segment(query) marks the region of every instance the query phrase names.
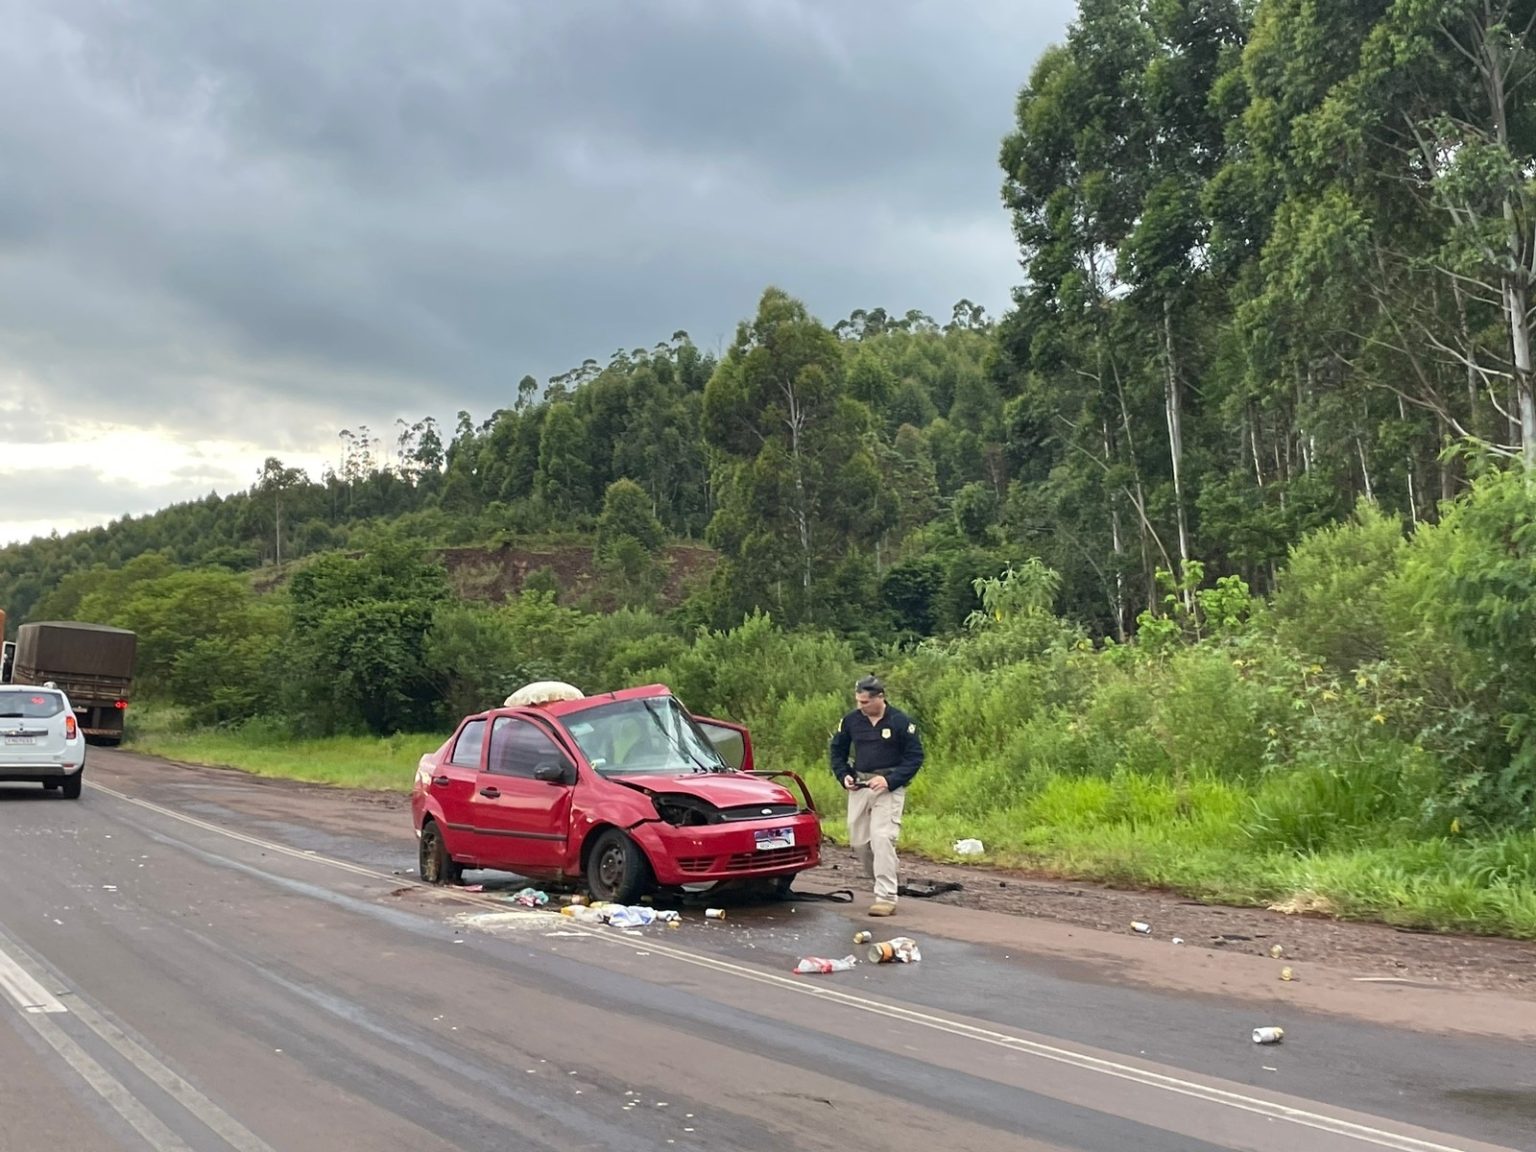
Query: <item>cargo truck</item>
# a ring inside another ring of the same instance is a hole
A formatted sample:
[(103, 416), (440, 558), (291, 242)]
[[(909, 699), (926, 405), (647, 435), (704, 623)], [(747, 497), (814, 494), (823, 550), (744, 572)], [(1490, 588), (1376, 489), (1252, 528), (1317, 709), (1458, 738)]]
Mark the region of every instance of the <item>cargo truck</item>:
[(114, 746), (121, 742), (136, 656), (136, 633), (100, 624), (73, 622), (38, 622), (21, 625), (17, 631), (9, 683), (39, 685), (51, 682), (67, 695), (83, 734), (92, 743)]

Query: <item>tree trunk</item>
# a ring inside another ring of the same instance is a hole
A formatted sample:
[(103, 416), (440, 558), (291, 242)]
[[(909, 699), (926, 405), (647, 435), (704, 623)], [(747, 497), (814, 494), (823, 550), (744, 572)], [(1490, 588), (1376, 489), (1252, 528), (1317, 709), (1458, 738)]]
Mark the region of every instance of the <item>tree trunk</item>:
[[(1119, 499), (1112, 491), (1109, 495), (1110, 507), (1110, 522), (1112, 549), (1115, 559), (1114, 585), (1110, 593), (1117, 640), (1123, 645), (1127, 640), (1127, 631), (1125, 623), (1125, 606), (1123, 560), (1124, 546), (1121, 530)], [(1112, 442), (1108, 419), (1102, 419), (1101, 427), (1106, 462), (1113, 458)]]
[(802, 588), (806, 597), (805, 610), (809, 611), (809, 596), (812, 580), (812, 547), (810, 518), (807, 502), (801, 441), (805, 420), (797, 392), (791, 387), (785, 390), (788, 406), (787, 426), (789, 431), (796, 500), (795, 516), (802, 554)]
[[(1166, 368), (1165, 401), (1177, 524), (1181, 582), (1186, 578), (1190, 556), (1187, 521), (1182, 484), (1182, 415), (1177, 363), (1173, 337), (1172, 301), (1165, 298), (1163, 305), (1163, 318)], [(1183, 593), (1186, 609), (1193, 609), (1192, 593), (1186, 588)]]

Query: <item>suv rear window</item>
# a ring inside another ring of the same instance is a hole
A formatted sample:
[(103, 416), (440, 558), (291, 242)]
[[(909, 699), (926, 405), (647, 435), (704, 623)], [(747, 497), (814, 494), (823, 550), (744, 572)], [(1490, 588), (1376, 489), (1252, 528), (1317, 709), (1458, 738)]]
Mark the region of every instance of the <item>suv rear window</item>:
[(64, 711), (63, 697), (59, 693), (45, 690), (34, 690), (0, 689), (0, 718), (46, 719), (55, 716)]

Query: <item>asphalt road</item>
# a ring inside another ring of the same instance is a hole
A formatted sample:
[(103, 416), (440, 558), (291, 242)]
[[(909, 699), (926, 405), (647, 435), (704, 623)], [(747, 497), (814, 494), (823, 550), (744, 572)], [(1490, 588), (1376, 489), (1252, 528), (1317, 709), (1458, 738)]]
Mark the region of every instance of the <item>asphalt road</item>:
[(851, 953), (854, 928), (913, 929), (917, 911), (889, 926), (827, 903), (732, 908), (723, 922), (686, 910), (682, 929), (584, 929), (556, 915), (515, 910), (497, 895), (422, 889), (414, 883), (414, 839), (397, 806), (93, 750), (85, 798), (72, 803), (24, 786), (0, 787), (0, 1149), (292, 1150), (603, 1149), (849, 1149), (1334, 1152), (1536, 1149), (1536, 1062), (1515, 1039), (1439, 1035), (1289, 1011), (1284, 1045), (1254, 1046), (1249, 1032), (1274, 1014), (1234, 1000), (1119, 985), (1063, 960), (922, 932), (923, 961), (807, 977), (789, 973), (798, 955)]

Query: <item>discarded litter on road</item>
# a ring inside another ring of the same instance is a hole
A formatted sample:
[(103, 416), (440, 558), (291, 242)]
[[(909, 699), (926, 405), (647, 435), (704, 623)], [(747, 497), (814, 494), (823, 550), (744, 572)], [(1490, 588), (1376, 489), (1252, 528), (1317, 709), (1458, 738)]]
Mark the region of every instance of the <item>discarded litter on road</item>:
[(1151, 933), (1152, 929), (1148, 923), (1134, 920), (1131, 924), (1131, 928), (1139, 934), (1147, 935)]
[(726, 918), (725, 910), (721, 908), (709, 908), (704, 911), (707, 919), (718, 919), (722, 920)]
[(546, 905), (549, 900), (547, 893), (530, 887), (526, 887), (508, 898), (512, 902), (524, 907), (540, 907)]
[(953, 850), (960, 855), (981, 855), (985, 851), (983, 842), (978, 839), (966, 838), (954, 841)]
[(857, 958), (851, 954), (841, 959), (833, 959), (818, 957), (805, 957), (800, 959), (794, 970), (798, 974), (821, 973), (829, 973), (851, 970), (858, 962)]
[(1284, 948), (1279, 944), (1275, 944), (1268, 950), (1272, 958), (1279, 959), (1283, 954)]
[(909, 937), (898, 937), (891, 940), (871, 944), (868, 953), (869, 959), (875, 963), (908, 963), (921, 961), (921, 954), (917, 942)]
[(866, 930), (857, 932), (853, 935), (853, 942), (857, 944), (864, 944), (868, 943), (872, 940), (873, 936), (872, 932)]
[(1252, 1037), (1254, 1043), (1264, 1045), (1280, 1043), (1285, 1035), (1282, 1027), (1261, 1027), (1253, 1030)]
[(1281, 970), (1280, 977), (1282, 981), (1288, 982), (1294, 980), (1294, 974), (1292, 968), (1286, 967)]

